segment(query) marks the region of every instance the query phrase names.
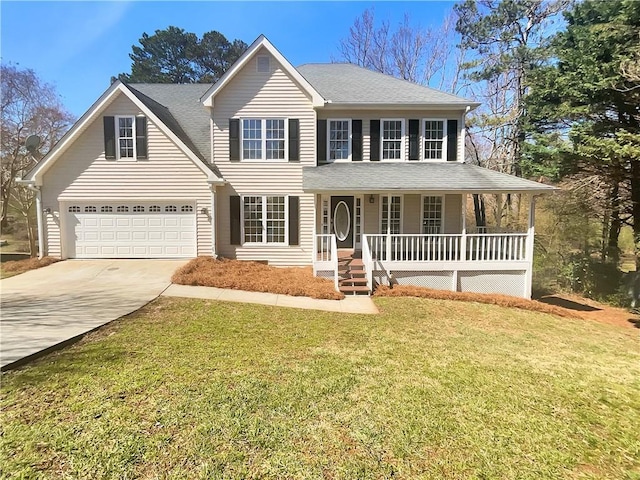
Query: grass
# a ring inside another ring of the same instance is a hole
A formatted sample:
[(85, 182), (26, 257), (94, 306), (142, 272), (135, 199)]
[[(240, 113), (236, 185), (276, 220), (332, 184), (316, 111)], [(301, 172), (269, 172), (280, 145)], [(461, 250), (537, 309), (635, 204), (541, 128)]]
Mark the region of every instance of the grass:
[(171, 279), (174, 284), (204, 286), (299, 296), (304, 296), (313, 298), (338, 300), (344, 298), (343, 294), (335, 290), (333, 281), (314, 277), (311, 267), (297, 268), (279, 268), (257, 262), (222, 259), (214, 259), (210, 257), (200, 257), (191, 261), (176, 272)]
[(0, 468), (4, 478), (372, 478), (640, 479), (640, 348), (637, 331), (497, 306), (416, 298), (376, 298), (381, 316), (361, 316), (209, 301), (161, 298), (137, 313), (116, 322), (82, 342), (23, 369), (3, 375), (0, 402)]
[(43, 257), (42, 259), (32, 258), (26, 259), (24, 260), (8, 261), (0, 263), (0, 278), (6, 278), (20, 274), (28, 271), (47, 266), (53, 263), (60, 261), (59, 259), (52, 257)]

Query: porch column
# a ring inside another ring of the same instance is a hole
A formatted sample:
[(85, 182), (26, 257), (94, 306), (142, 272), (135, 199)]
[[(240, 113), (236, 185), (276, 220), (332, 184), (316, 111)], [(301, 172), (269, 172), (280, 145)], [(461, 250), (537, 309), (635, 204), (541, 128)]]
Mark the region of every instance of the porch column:
[(216, 225), (216, 185), (212, 184), (210, 186), (211, 193), (209, 219), (211, 223), (211, 252), (213, 259), (217, 258), (217, 247), (216, 236), (217, 232)]
[(460, 256), (459, 260), (466, 261), (467, 259), (467, 238), (466, 236), (467, 232), (466, 217), (467, 197), (467, 193), (462, 193), (462, 203), (461, 207), (462, 221), (461, 240), (460, 251)]
[(314, 211), (312, 232), (313, 236), (312, 249), (312, 262), (313, 274), (315, 277), (317, 272), (316, 269), (316, 261), (318, 257), (317, 240), (317, 214), (318, 216), (317, 204), (318, 194), (313, 192), (313, 207), (314, 205), (313, 211)]
[(534, 250), (535, 220), (535, 197), (532, 193), (530, 197), (530, 202), (528, 220), (528, 227), (526, 243), (526, 252), (527, 268), (525, 276), (524, 297), (530, 299), (532, 290), (533, 251)]

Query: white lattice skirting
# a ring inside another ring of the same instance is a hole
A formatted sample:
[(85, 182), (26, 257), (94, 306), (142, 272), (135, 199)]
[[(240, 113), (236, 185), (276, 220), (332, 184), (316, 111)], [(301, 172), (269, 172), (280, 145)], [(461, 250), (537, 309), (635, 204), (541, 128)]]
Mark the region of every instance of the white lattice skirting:
[(378, 284), (389, 285), (390, 281), (402, 285), (410, 285), (435, 289), (479, 293), (493, 293), (521, 297), (525, 296), (524, 292), (526, 279), (526, 271), (515, 270), (511, 271), (457, 271), (457, 281), (454, 281), (454, 271), (440, 271), (436, 272), (422, 271), (393, 271), (390, 279), (384, 270), (376, 270), (373, 275), (374, 279)]

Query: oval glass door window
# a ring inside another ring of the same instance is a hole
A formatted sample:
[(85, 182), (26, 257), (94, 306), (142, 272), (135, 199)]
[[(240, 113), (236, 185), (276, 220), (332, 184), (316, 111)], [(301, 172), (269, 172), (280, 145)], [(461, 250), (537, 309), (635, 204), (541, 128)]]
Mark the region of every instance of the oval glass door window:
[(349, 235), (351, 221), (349, 207), (344, 201), (340, 201), (336, 206), (334, 212), (333, 220), (334, 226), (334, 230), (338, 240), (342, 241), (346, 240)]

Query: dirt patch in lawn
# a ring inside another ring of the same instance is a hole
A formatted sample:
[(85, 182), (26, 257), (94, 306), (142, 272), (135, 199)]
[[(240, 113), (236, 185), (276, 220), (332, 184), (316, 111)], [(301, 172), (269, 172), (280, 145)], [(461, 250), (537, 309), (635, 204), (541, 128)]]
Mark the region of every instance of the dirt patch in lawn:
[(61, 260), (53, 257), (43, 257), (42, 259), (32, 258), (24, 260), (8, 261), (1, 263), (0, 267), (2, 276), (3, 278), (20, 274), (30, 270), (32, 270), (50, 265)]
[(546, 313), (568, 318), (583, 318), (579, 313), (559, 306), (543, 303), (538, 301), (503, 295), (495, 294), (486, 294), (466, 292), (456, 292), (404, 285), (397, 285), (392, 288), (382, 285), (376, 288), (374, 296), (387, 297), (401, 297), (410, 296), (414, 297), (482, 303)]
[(184, 285), (205, 286), (299, 296), (304, 296), (319, 299), (331, 299), (335, 300), (344, 299), (344, 294), (335, 291), (334, 282), (314, 276), (311, 267), (297, 268), (279, 268), (257, 262), (222, 259), (214, 259), (210, 257), (198, 257), (176, 271), (172, 278), (173, 283)]
[(640, 328), (640, 315), (631, 312), (624, 308), (615, 307), (597, 302), (593, 300), (575, 295), (567, 294), (555, 294), (541, 297), (539, 300), (546, 304), (560, 306), (566, 309), (573, 310), (583, 319), (596, 321), (602, 323), (630, 328)]

